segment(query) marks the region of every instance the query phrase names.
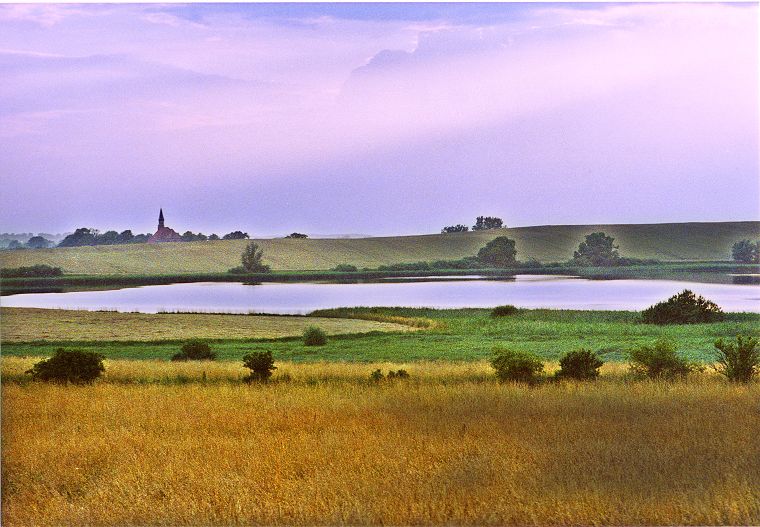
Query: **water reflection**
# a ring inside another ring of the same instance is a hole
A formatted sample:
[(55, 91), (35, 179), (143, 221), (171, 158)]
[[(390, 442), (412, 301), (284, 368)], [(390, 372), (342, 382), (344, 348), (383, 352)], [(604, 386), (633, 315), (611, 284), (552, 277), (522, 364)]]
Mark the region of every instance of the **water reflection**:
[(147, 312), (170, 311), (243, 312), (300, 314), (323, 308), (354, 306), (395, 306), (449, 308), (472, 307), (492, 307), (503, 303), (529, 308), (591, 309), (604, 310), (639, 310), (687, 288), (714, 301), (726, 310), (760, 312), (760, 287), (752, 285), (695, 283), (663, 280), (591, 280), (575, 277), (540, 275), (518, 275), (506, 280), (461, 279), (451, 280), (413, 281), (404, 280), (356, 283), (263, 283), (259, 284), (227, 283), (195, 283), (147, 286), (117, 290), (22, 294), (2, 298), (2, 306), (86, 309), (109, 309)]

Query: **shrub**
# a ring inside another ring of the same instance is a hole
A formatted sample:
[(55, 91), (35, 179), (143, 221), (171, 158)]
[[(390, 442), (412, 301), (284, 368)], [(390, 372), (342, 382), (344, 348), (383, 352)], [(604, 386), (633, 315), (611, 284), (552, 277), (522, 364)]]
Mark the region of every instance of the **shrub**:
[(320, 328), (315, 326), (310, 326), (305, 329), (303, 335), (304, 345), (309, 346), (321, 346), (327, 344), (327, 336), (325, 332)]
[(718, 351), (716, 360), (717, 362), (716, 370), (727, 377), (729, 381), (746, 383), (751, 381), (756, 374), (760, 373), (760, 349), (757, 345), (758, 343), (756, 339), (750, 337), (736, 336), (736, 343), (732, 342), (726, 342), (720, 339), (714, 344)]
[(390, 370), (388, 373), (387, 377), (389, 380), (396, 379), (407, 379), (410, 377), (409, 373), (405, 370), (404, 369), (400, 369), (396, 371)]
[(47, 382), (81, 384), (91, 383), (105, 371), (102, 361), (104, 357), (98, 353), (76, 350), (65, 350), (60, 348), (55, 351), (53, 356), (37, 363), (25, 373), (31, 374), (33, 380), (37, 380)]
[(502, 306), (497, 306), (493, 309), (491, 313), (491, 317), (501, 317), (510, 316), (514, 315), (518, 313), (518, 308), (512, 305), (500, 305)]
[(492, 267), (507, 267), (515, 265), (517, 252), (515, 248), (515, 241), (505, 236), (499, 236), (490, 241), (478, 251), (477, 258), (483, 264)]
[(189, 341), (182, 345), (180, 352), (171, 357), (172, 362), (173, 361), (204, 360), (215, 360), (216, 356), (216, 353), (211, 351), (210, 346), (206, 343), (201, 341), (193, 340), (194, 341)]
[(639, 377), (647, 377), (653, 379), (662, 379), (671, 380), (679, 377), (683, 378), (696, 367), (676, 353), (676, 347), (674, 343), (666, 339), (659, 339), (655, 344), (650, 346), (644, 345), (629, 352), (630, 368), (633, 374)]
[(665, 324), (686, 324), (718, 322), (724, 320), (724, 314), (720, 307), (715, 303), (695, 294), (689, 290), (685, 290), (671, 297), (666, 301), (655, 304), (642, 312), (642, 319), (644, 323), (664, 325)]
[(278, 368), (274, 364), (274, 360), (271, 351), (255, 351), (243, 356), (243, 366), (251, 370), (251, 373), (243, 379), (246, 383), (257, 382), (267, 382), (272, 375), (273, 371)]
[(566, 353), (560, 360), (560, 370), (554, 375), (560, 379), (589, 380), (595, 380), (599, 375), (599, 369), (604, 363), (596, 354), (590, 350), (583, 348)]
[(491, 361), (492, 367), (496, 370), (496, 374), (499, 380), (503, 382), (521, 382), (532, 384), (539, 380), (539, 375), (543, 370), (543, 363), (539, 357), (531, 353), (506, 349), (496, 348), (494, 356)]
[(336, 266), (332, 269), (332, 270), (336, 272), (357, 272), (358, 270), (356, 266), (349, 264), (340, 264)]
[(760, 240), (754, 242), (748, 239), (746, 239), (735, 243), (732, 248), (732, 256), (733, 260), (739, 263), (760, 263)]
[[(254, 242), (249, 242), (241, 255), (241, 266), (246, 273), (266, 273), (270, 272), (270, 267), (262, 262), (263, 254), (263, 250)], [(234, 272), (232, 269), (228, 272)]]
[(375, 369), (370, 375), (370, 380), (377, 383), (381, 381), (385, 378), (381, 370), (379, 369)]
[(31, 266), (14, 268), (6, 268), (0, 269), (0, 277), (6, 278), (21, 277), (49, 277), (60, 276), (63, 274), (61, 268), (57, 267), (53, 267), (43, 264), (40, 264)]

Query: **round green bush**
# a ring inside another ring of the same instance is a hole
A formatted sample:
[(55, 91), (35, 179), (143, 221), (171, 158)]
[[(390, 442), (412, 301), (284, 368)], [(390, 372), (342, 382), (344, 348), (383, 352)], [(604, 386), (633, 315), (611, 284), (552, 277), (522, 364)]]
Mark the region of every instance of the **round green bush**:
[(60, 348), (55, 351), (53, 356), (37, 363), (25, 373), (31, 374), (33, 380), (58, 383), (87, 384), (91, 383), (105, 371), (102, 355), (92, 352), (76, 350), (66, 350)]
[(303, 334), (304, 345), (309, 346), (321, 346), (327, 344), (327, 336), (325, 332), (320, 328), (315, 326), (310, 326), (306, 328)]
[(358, 270), (356, 266), (349, 264), (339, 264), (333, 268), (333, 271), (340, 272), (357, 272)]
[(604, 363), (595, 353), (587, 349), (579, 349), (566, 353), (560, 360), (560, 370), (554, 375), (559, 379), (588, 380), (595, 380), (599, 375), (599, 369)]
[(491, 313), (491, 317), (500, 317), (511, 316), (517, 314), (519, 310), (515, 306), (511, 305), (502, 305), (494, 307)]
[(718, 322), (724, 320), (725, 316), (721, 308), (715, 303), (695, 294), (689, 290), (685, 290), (671, 297), (666, 301), (660, 302), (642, 311), (642, 322), (661, 325), (670, 324), (689, 324)]
[(634, 349), (629, 352), (630, 368), (632, 373), (638, 377), (647, 377), (651, 379), (657, 379), (672, 380), (676, 378), (684, 378), (697, 367), (677, 354), (675, 345), (672, 341), (665, 339), (660, 339), (653, 345), (649, 346), (645, 345)]
[(519, 382), (533, 384), (540, 380), (540, 375), (543, 370), (544, 366), (540, 358), (533, 354), (526, 352), (500, 348), (496, 348), (491, 363), (492, 367), (496, 370), (496, 374), (499, 380), (503, 382)]
[(211, 351), (209, 344), (196, 340), (191, 340), (182, 345), (180, 352), (172, 356), (171, 360), (174, 361), (202, 360), (215, 360), (216, 356), (216, 353)]
[(717, 350), (716, 363), (715, 369), (730, 381), (734, 382), (749, 383), (756, 375), (760, 374), (760, 350), (757, 339), (738, 335), (735, 342), (727, 341), (720, 339), (713, 344)]
[(243, 379), (246, 383), (257, 382), (267, 382), (277, 368), (274, 364), (274, 360), (271, 351), (255, 351), (243, 356), (243, 366), (251, 370), (251, 373)]

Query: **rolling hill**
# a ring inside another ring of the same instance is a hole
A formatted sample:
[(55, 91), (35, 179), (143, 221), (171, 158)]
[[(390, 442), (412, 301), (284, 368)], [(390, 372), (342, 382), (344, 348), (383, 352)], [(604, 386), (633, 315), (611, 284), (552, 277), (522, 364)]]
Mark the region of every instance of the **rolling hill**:
[[(742, 222), (594, 225), (560, 225), (521, 227), (478, 232), (350, 239), (277, 239), (257, 240), (264, 252), (264, 260), (275, 270), (326, 270), (342, 263), (353, 264), (360, 268), (394, 263), (456, 259), (476, 254), (479, 248), (495, 237), (504, 235), (516, 240), (519, 259), (535, 258), (544, 262), (569, 260), (585, 234), (602, 231), (614, 237), (623, 256), (673, 261), (729, 260), (732, 243), (745, 238), (760, 239), (760, 221)], [(65, 273), (107, 275), (132, 274), (168, 274), (210, 272), (221, 272), (238, 265), (246, 240), (149, 244), (143, 244), (28, 250), (0, 251), (0, 266), (5, 268), (41, 264), (61, 267)]]

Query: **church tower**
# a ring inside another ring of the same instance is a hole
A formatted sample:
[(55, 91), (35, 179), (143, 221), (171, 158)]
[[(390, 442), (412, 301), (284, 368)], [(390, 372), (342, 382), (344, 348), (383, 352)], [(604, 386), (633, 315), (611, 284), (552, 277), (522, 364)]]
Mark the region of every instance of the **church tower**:
[(158, 221), (158, 229), (146, 242), (151, 244), (169, 242), (179, 242), (183, 241), (180, 235), (171, 228), (165, 227), (163, 211), (161, 208), (160, 211)]

